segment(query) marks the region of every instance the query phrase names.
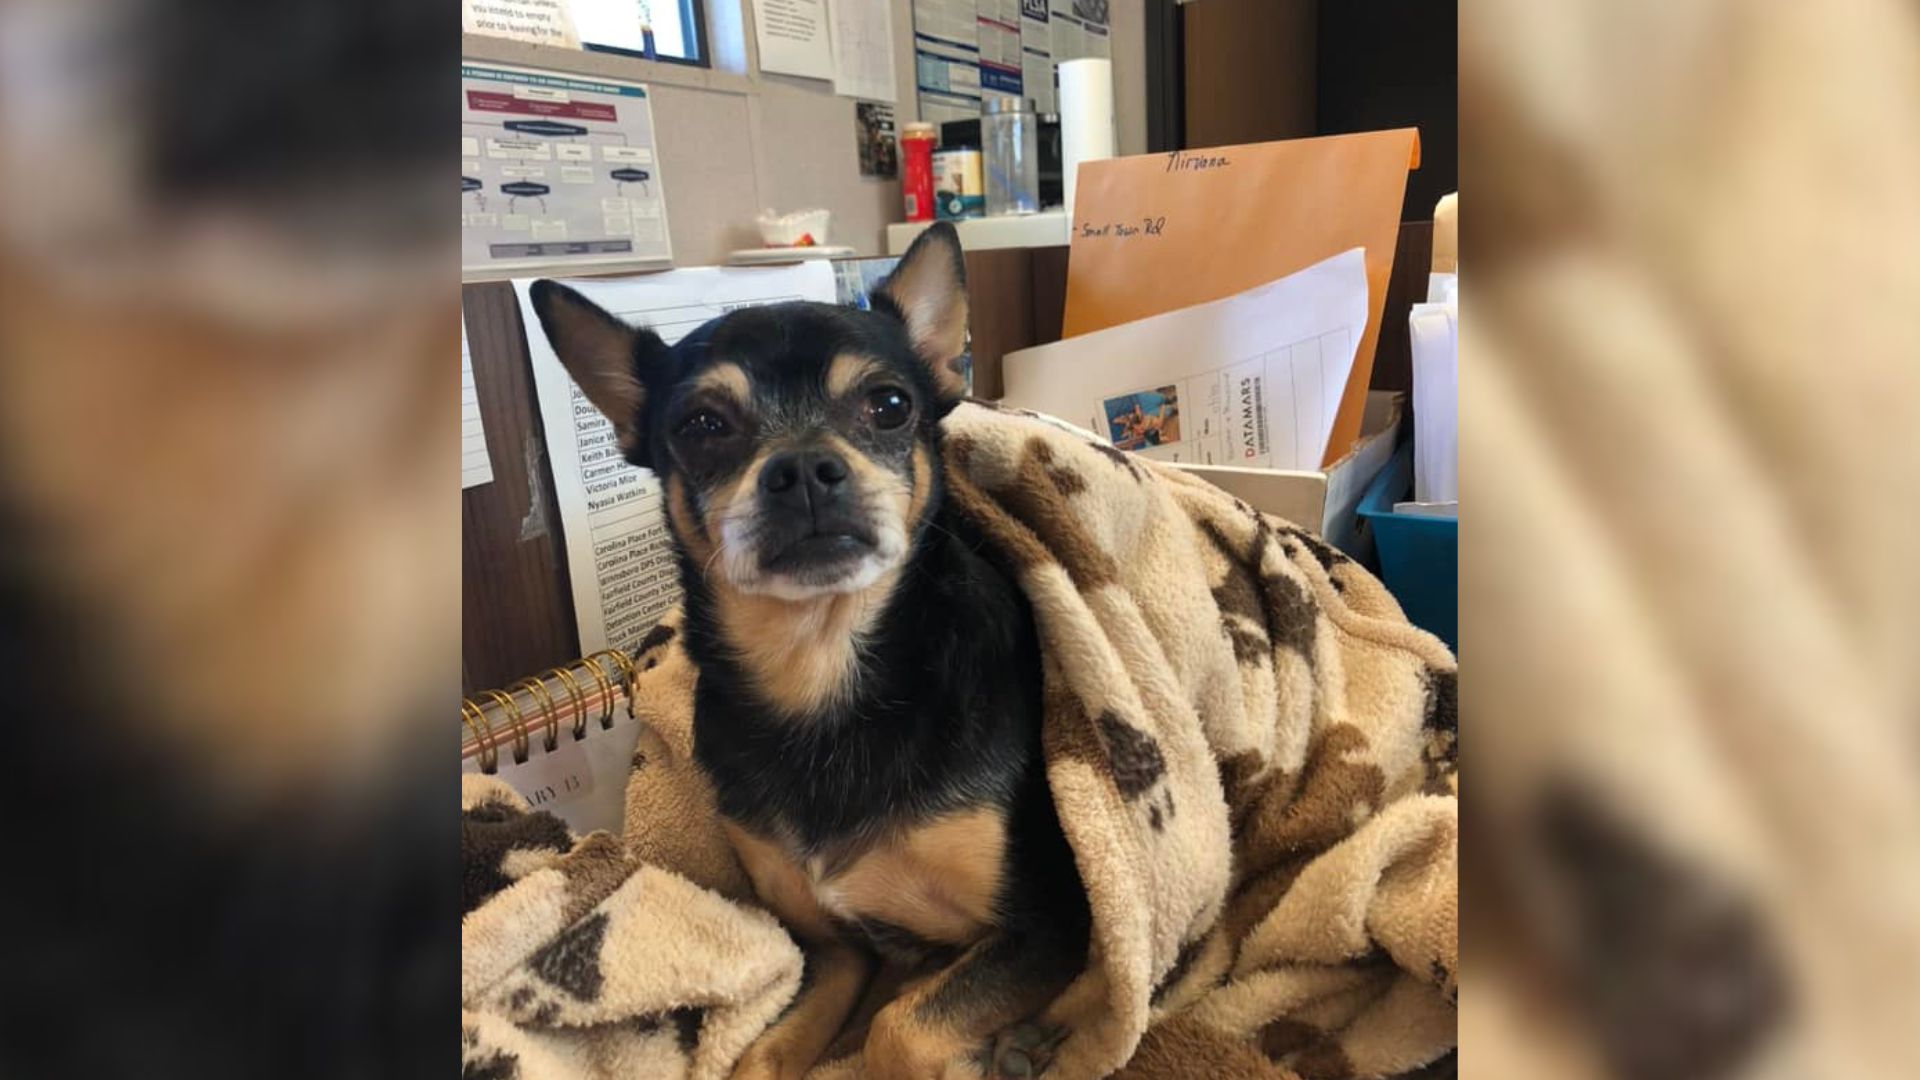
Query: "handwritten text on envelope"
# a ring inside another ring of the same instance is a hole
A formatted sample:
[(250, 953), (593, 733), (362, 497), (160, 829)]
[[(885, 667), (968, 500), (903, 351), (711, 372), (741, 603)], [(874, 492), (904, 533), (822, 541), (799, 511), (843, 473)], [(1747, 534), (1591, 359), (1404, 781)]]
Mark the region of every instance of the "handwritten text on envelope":
[(1364, 247), (1370, 310), (1324, 457), (1336, 461), (1358, 435), (1396, 245), (1407, 170), (1418, 165), (1418, 131), (1405, 129), (1138, 156), (1082, 164), (1078, 177), (1062, 335), (1068, 337), (1234, 295), (1306, 268), (1354, 247)]

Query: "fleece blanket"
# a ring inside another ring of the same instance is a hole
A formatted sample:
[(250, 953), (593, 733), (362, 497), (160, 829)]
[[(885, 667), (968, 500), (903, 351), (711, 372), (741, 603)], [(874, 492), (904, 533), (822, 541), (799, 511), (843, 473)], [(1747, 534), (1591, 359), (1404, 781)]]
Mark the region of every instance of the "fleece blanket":
[[(979, 527), (1030, 597), (1043, 652), (1044, 750), (1051, 789), (1088, 893), (1093, 919), (1088, 966), (1038, 1020), (1066, 1032), (1045, 1069), (1047, 1077), (1387, 1077), (1430, 1067), (1454, 1046), (1457, 957), (1456, 661), (1440, 642), (1409, 624), (1377, 579), (1315, 537), (1175, 469), (1122, 453), (1061, 422), (971, 402), (946, 420), (944, 462), (950, 500)], [(575, 837), (492, 778), (468, 777), (464, 791), (463, 1060), (470, 1077), (725, 1077), (746, 1047), (789, 1003), (805, 977), (800, 949), (759, 906), (721, 831), (710, 786), (691, 759), (693, 670), (668, 619), (637, 657), (633, 700), (645, 727), (633, 761), (623, 836)], [(848, 1032), (813, 1077), (863, 1077), (858, 1032)], [(945, 1068), (949, 1077), (1019, 1066), (971, 1054)]]

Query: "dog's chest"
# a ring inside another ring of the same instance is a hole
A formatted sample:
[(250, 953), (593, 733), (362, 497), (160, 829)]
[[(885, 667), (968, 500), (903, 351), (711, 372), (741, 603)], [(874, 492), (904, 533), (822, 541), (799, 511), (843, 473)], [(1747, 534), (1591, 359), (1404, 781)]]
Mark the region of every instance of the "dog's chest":
[(977, 807), (890, 830), (875, 841), (847, 850), (809, 853), (729, 823), (726, 830), (760, 898), (785, 922), (808, 939), (819, 940), (840, 936), (848, 926), (883, 934), (899, 931), (929, 942), (964, 946), (993, 927), (1005, 853), (1006, 821), (997, 809)]

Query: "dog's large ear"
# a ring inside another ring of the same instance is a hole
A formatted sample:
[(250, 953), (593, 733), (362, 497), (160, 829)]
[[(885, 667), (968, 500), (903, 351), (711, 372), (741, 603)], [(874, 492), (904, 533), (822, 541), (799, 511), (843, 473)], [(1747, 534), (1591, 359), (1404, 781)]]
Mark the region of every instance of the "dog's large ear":
[(872, 308), (903, 320), (916, 353), (927, 367), (943, 401), (951, 403), (964, 396), (967, 384), (959, 361), (966, 348), (968, 316), (964, 260), (957, 233), (949, 222), (937, 222), (921, 233), (902, 258), (891, 275), (871, 292)]
[(644, 454), (646, 444), (640, 427), (649, 383), (665, 378), (671, 351), (653, 331), (632, 327), (567, 286), (543, 278), (532, 285), (530, 295), (535, 312), (558, 357), (589, 400), (615, 425), (621, 447), (631, 457)]

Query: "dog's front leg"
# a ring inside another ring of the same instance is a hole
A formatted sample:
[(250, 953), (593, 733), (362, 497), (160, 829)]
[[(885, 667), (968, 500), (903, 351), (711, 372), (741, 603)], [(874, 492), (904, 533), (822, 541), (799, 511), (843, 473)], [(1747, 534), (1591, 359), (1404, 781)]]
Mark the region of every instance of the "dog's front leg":
[(875, 964), (871, 955), (845, 942), (828, 941), (807, 950), (806, 969), (804, 984), (789, 1009), (750, 1046), (731, 1074), (734, 1080), (797, 1080), (814, 1065), (857, 1006)]
[(956, 1074), (1016, 1080), (1041, 1074), (1062, 1034), (1023, 1022), (1038, 1015), (1082, 969), (1086, 948), (1061, 935), (1041, 932), (1002, 932), (973, 945), (953, 963), (882, 1009), (874, 1019), (862, 1057), (868, 1075), (876, 1080), (927, 1080)]

